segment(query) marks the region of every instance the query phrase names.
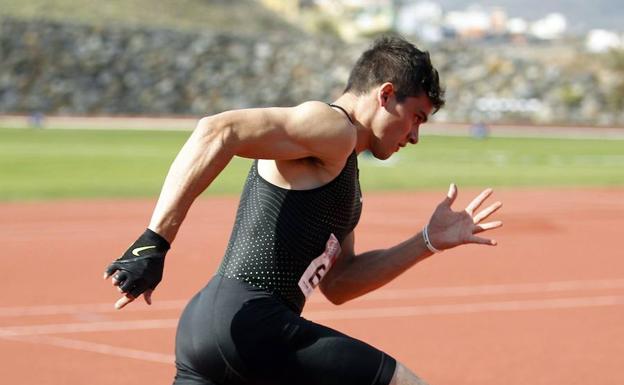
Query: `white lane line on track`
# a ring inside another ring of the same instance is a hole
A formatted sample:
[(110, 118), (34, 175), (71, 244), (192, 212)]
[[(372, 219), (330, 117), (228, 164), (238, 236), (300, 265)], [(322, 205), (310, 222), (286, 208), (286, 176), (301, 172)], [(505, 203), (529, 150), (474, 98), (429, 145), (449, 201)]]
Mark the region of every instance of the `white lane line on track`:
[[(359, 302), (370, 301), (421, 298), (437, 298), (460, 297), (485, 295), (547, 293), (562, 292), (580, 290), (595, 290), (618, 289), (624, 288), (624, 279), (607, 279), (599, 280), (559, 281), (536, 283), (488, 285), (425, 288), (411, 289), (382, 289), (368, 294), (355, 300)], [(117, 312), (112, 303), (66, 305), (54, 305), (11, 307), (0, 308), (0, 317), (44, 316), (49, 315), (78, 315), (88, 313), (98, 313)], [(122, 311), (131, 312), (155, 310), (180, 310), (187, 304), (189, 300), (172, 300), (160, 301), (156, 300), (153, 305), (129, 306)], [(327, 301), (318, 293), (308, 300), (309, 303), (321, 303)]]
[[(0, 308), (0, 317), (44, 316), (49, 315), (78, 315), (88, 313), (96, 313), (119, 312), (114, 307), (114, 300), (109, 303), (87, 304), (63, 305), (49, 305)], [(141, 304), (124, 308), (123, 313), (131, 312), (155, 310), (177, 310), (181, 309), (187, 304), (189, 300), (171, 300), (159, 301), (155, 299), (154, 303), (150, 306)]]
[(111, 331), (134, 330), (165, 329), (173, 328), (177, 326), (178, 319), (142, 319), (144, 320), (120, 321), (85, 322), (77, 323), (67, 323), (4, 327), (0, 328), (0, 337), (9, 336), (26, 336), (52, 334), (70, 333), (93, 332)]
[(175, 362), (175, 356), (173, 355), (126, 348), (110, 345), (71, 339), (61, 337), (36, 335), (37, 336), (2, 337), (6, 339), (23, 342), (28, 342), (38, 344), (44, 344), (76, 350), (105, 354), (119, 357), (136, 359), (153, 362), (171, 364)]
[(540, 310), (590, 307), (624, 305), (624, 296), (599, 296), (595, 297), (581, 297), (539, 300), (506, 301), (443, 305), (435, 305), (392, 307), (385, 307), (366, 309), (358, 309), (335, 311), (311, 311), (304, 314), (305, 317), (314, 320), (363, 319), (405, 317), (444, 314), (462, 314), (488, 312)]
[[(463, 314), (487, 312), (542, 310), (624, 305), (624, 296), (594, 296), (590, 297), (577, 297), (537, 300), (528, 300), (483, 302), (456, 304), (387, 307), (379, 307), (359, 309), (343, 309), (303, 312), (305, 317), (314, 321), (321, 320), (365, 319), (406, 317), (445, 314)], [(178, 319), (153, 319), (147, 320), (92, 322), (38, 325), (4, 327), (0, 329), (0, 338), (5, 337), (33, 336), (38, 335), (69, 333), (157, 329), (166, 329), (176, 327)]]
[(489, 295), (512, 294), (549, 293), (582, 290), (596, 290), (617, 289), (624, 288), (624, 279), (611, 279), (613, 280), (569, 281), (559, 281), (539, 283), (511, 284), (446, 287), (408, 289), (390, 289), (377, 291), (367, 294), (365, 298), (370, 301), (375, 300), (387, 300), (421, 298), (438, 298), (459, 297)]

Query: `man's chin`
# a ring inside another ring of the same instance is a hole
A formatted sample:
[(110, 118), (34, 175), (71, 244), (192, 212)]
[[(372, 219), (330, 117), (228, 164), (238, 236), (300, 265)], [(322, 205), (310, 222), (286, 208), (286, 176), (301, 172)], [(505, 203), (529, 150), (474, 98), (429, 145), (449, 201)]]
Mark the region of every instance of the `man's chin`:
[(372, 154), (376, 159), (381, 160), (386, 160), (390, 158), (393, 154), (392, 152), (386, 153), (382, 153), (376, 152)]

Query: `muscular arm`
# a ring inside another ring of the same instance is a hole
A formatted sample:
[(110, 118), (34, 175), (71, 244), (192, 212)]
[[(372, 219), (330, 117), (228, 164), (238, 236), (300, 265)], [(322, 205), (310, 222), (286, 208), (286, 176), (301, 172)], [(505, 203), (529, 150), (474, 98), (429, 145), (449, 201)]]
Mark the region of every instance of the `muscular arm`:
[[(321, 282), (319, 286), (327, 298), (334, 303), (340, 304), (383, 286), (417, 263), (425, 259), (433, 254), (425, 245), (422, 231), (403, 242), (387, 249), (375, 250), (356, 255), (354, 251), (354, 233), (347, 236), (341, 245), (343, 252)], [(492, 189), (486, 189), (474, 199), (463, 211), (454, 212), (451, 207), (457, 195), (457, 188), (452, 184), (447, 196), (436, 208), (428, 223), (428, 232), (431, 243), (439, 250), (449, 249), (464, 244), (472, 244), (496, 245), (496, 241), (476, 236), (475, 234), (502, 226), (502, 221), (482, 222), (503, 205), (499, 202), (495, 202), (479, 212), (475, 212), (492, 193)]]
[[(296, 159), (312, 157), (328, 162), (337, 161), (349, 153), (344, 150), (354, 146), (344, 141), (353, 141), (352, 132), (340, 129), (345, 120), (321, 103), (309, 102), (296, 107), (255, 109), (232, 111), (201, 119), (196, 128), (175, 159), (166, 178), (153, 214), (148, 227), (172, 243), (192, 203), (199, 194), (207, 188), (234, 156), (259, 159)], [(328, 116), (322, 120), (323, 114)]]
[(199, 123), (173, 162), (167, 175), (148, 227), (165, 238), (172, 243), (193, 201), (216, 177), (230, 161), (236, 152), (236, 143), (232, 140), (230, 128), (215, 119), (203, 118)]
[(354, 233), (351, 233), (342, 243), (342, 253), (321, 282), (320, 289), (329, 300), (336, 304), (340, 304), (374, 290), (386, 284), (417, 263), (433, 254), (425, 247), (421, 232), (403, 242), (390, 248), (368, 251), (358, 255), (354, 254)]
[[(146, 232), (119, 258), (109, 265), (104, 274), (105, 279), (112, 277), (112, 283), (124, 295), (114, 305), (120, 310), (142, 293), (147, 303), (151, 303), (151, 294), (161, 280), (165, 254), (176, 235), (192, 203), (201, 192), (207, 188), (234, 156), (281, 161), (283, 170), (289, 169), (290, 161), (307, 158), (316, 159), (317, 169), (300, 171), (295, 174), (314, 180), (318, 171), (330, 174), (341, 167), (355, 145), (355, 132), (341, 115), (322, 102), (308, 102), (292, 108), (268, 108), (231, 111), (201, 119), (174, 161), (168, 173)], [(145, 251), (139, 258), (137, 249)], [(157, 250), (156, 240), (162, 246)]]

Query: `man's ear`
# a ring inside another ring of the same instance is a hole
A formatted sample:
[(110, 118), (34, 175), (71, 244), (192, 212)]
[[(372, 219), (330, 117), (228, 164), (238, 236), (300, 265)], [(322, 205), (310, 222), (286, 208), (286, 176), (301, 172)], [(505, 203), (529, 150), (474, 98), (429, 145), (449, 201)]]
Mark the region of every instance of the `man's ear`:
[(378, 89), (378, 95), (377, 93), (378, 102), (381, 107), (385, 107), (390, 99), (392, 97), (395, 95), (395, 91), (393, 83), (387, 82), (381, 85)]

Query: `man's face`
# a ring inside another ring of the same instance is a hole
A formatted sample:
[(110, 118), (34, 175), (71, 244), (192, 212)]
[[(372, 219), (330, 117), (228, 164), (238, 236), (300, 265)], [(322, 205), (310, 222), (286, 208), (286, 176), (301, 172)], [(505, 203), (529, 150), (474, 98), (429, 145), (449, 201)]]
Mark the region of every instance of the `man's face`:
[(379, 159), (386, 159), (409, 143), (416, 144), (419, 138), (419, 125), (426, 122), (433, 109), (431, 102), (425, 93), (415, 97), (409, 97), (398, 103), (394, 94), (386, 95), (381, 94), (380, 99), (380, 109), (377, 116), (376, 122), (376, 126), (373, 130), (375, 136), (371, 146), (371, 150), (374, 156)]

